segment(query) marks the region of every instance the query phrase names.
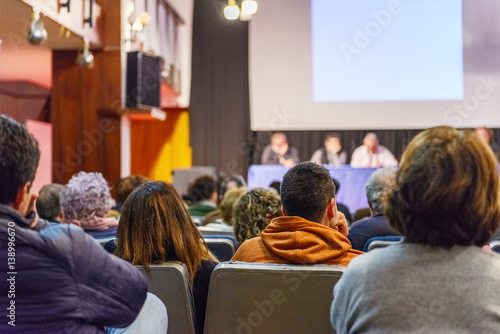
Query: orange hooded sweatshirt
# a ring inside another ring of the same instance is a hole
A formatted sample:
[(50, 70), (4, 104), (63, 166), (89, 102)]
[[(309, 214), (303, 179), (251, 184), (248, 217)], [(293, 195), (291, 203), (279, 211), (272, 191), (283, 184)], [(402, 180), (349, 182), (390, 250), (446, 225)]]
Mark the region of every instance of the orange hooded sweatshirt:
[(357, 250), (352, 249), (349, 241), (346, 237), (336, 230), (318, 223), (312, 222), (300, 217), (294, 216), (284, 216), (273, 219), (269, 225), (261, 232), (261, 236), (243, 242), (231, 260), (249, 262), (291, 264), (317, 264), (340, 265), (347, 266), (351, 259), (363, 253)]

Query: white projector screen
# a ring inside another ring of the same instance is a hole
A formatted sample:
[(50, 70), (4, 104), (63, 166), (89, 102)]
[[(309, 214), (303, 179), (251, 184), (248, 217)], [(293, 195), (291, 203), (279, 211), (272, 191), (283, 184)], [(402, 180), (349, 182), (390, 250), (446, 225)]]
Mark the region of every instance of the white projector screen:
[(445, 125), (460, 127), (474, 127), (479, 126), (500, 127), (500, 47), (500, 2), (487, 0), (355, 0), (264, 0), (259, 2), (259, 10), (250, 23), (250, 105), (252, 130), (409, 129)]

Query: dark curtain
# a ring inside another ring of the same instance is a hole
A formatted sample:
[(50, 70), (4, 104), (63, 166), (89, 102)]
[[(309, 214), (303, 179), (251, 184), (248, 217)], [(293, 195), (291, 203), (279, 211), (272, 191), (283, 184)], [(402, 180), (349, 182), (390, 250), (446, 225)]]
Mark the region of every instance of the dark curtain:
[[(248, 23), (237, 21), (228, 21), (223, 16), (223, 9), (227, 4), (227, 0), (195, 0), (193, 24), (192, 75), (190, 109), (190, 141), (193, 151), (193, 166), (215, 166), (227, 174), (241, 174), (246, 178), (249, 165), (260, 163), (260, 155), (264, 146), (269, 143), (271, 132), (254, 132), (250, 131), (249, 108), (248, 60)], [(348, 160), (356, 147), (361, 146), (364, 135), (371, 129), (361, 130), (337, 131), (333, 129), (329, 131), (292, 131), (286, 132), (290, 145), (298, 148), (301, 161), (308, 161), (315, 150), (323, 145), (323, 140), (326, 134), (335, 132), (340, 135), (343, 148), (348, 154)], [(421, 130), (374, 130), (378, 135), (380, 143), (390, 149), (398, 160), (409, 141)], [(494, 135), (494, 141), (500, 143), (500, 130), (496, 129)]]

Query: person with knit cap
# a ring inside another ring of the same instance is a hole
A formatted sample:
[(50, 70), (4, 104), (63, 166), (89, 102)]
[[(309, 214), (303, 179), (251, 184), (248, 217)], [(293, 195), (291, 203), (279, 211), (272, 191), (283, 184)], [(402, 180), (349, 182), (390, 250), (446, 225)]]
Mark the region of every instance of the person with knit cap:
[(335, 187), (328, 171), (323, 167), (311, 162), (305, 162), (295, 166), (286, 173), (281, 184), (282, 217), (274, 218), (258, 237), (247, 240), (239, 248), (231, 260), (249, 262), (291, 264), (322, 264), (347, 266), (351, 259), (363, 253), (353, 249), (347, 237), (348, 232), (346, 218), (336, 208)]

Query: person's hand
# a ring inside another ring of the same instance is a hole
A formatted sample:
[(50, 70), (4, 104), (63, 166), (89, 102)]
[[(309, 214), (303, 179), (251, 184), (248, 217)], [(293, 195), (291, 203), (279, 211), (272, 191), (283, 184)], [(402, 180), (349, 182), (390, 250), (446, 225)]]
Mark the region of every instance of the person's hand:
[(295, 164), (294, 160), (292, 159), (288, 159), (284, 161), (283, 165), (286, 167), (290, 168), (294, 166)]
[(30, 228), (33, 229), (35, 228), (38, 222), (38, 218), (39, 218), (38, 214), (36, 211), (36, 200), (38, 196), (38, 193), (32, 193), (31, 195), (29, 204), (26, 213), (26, 218), (30, 218), (34, 215), (33, 221), (30, 225)]
[(338, 211), (337, 212), (339, 216), (337, 227), (338, 231), (343, 235), (346, 237), (348, 236), (348, 224), (347, 220), (345, 216), (342, 212)]

